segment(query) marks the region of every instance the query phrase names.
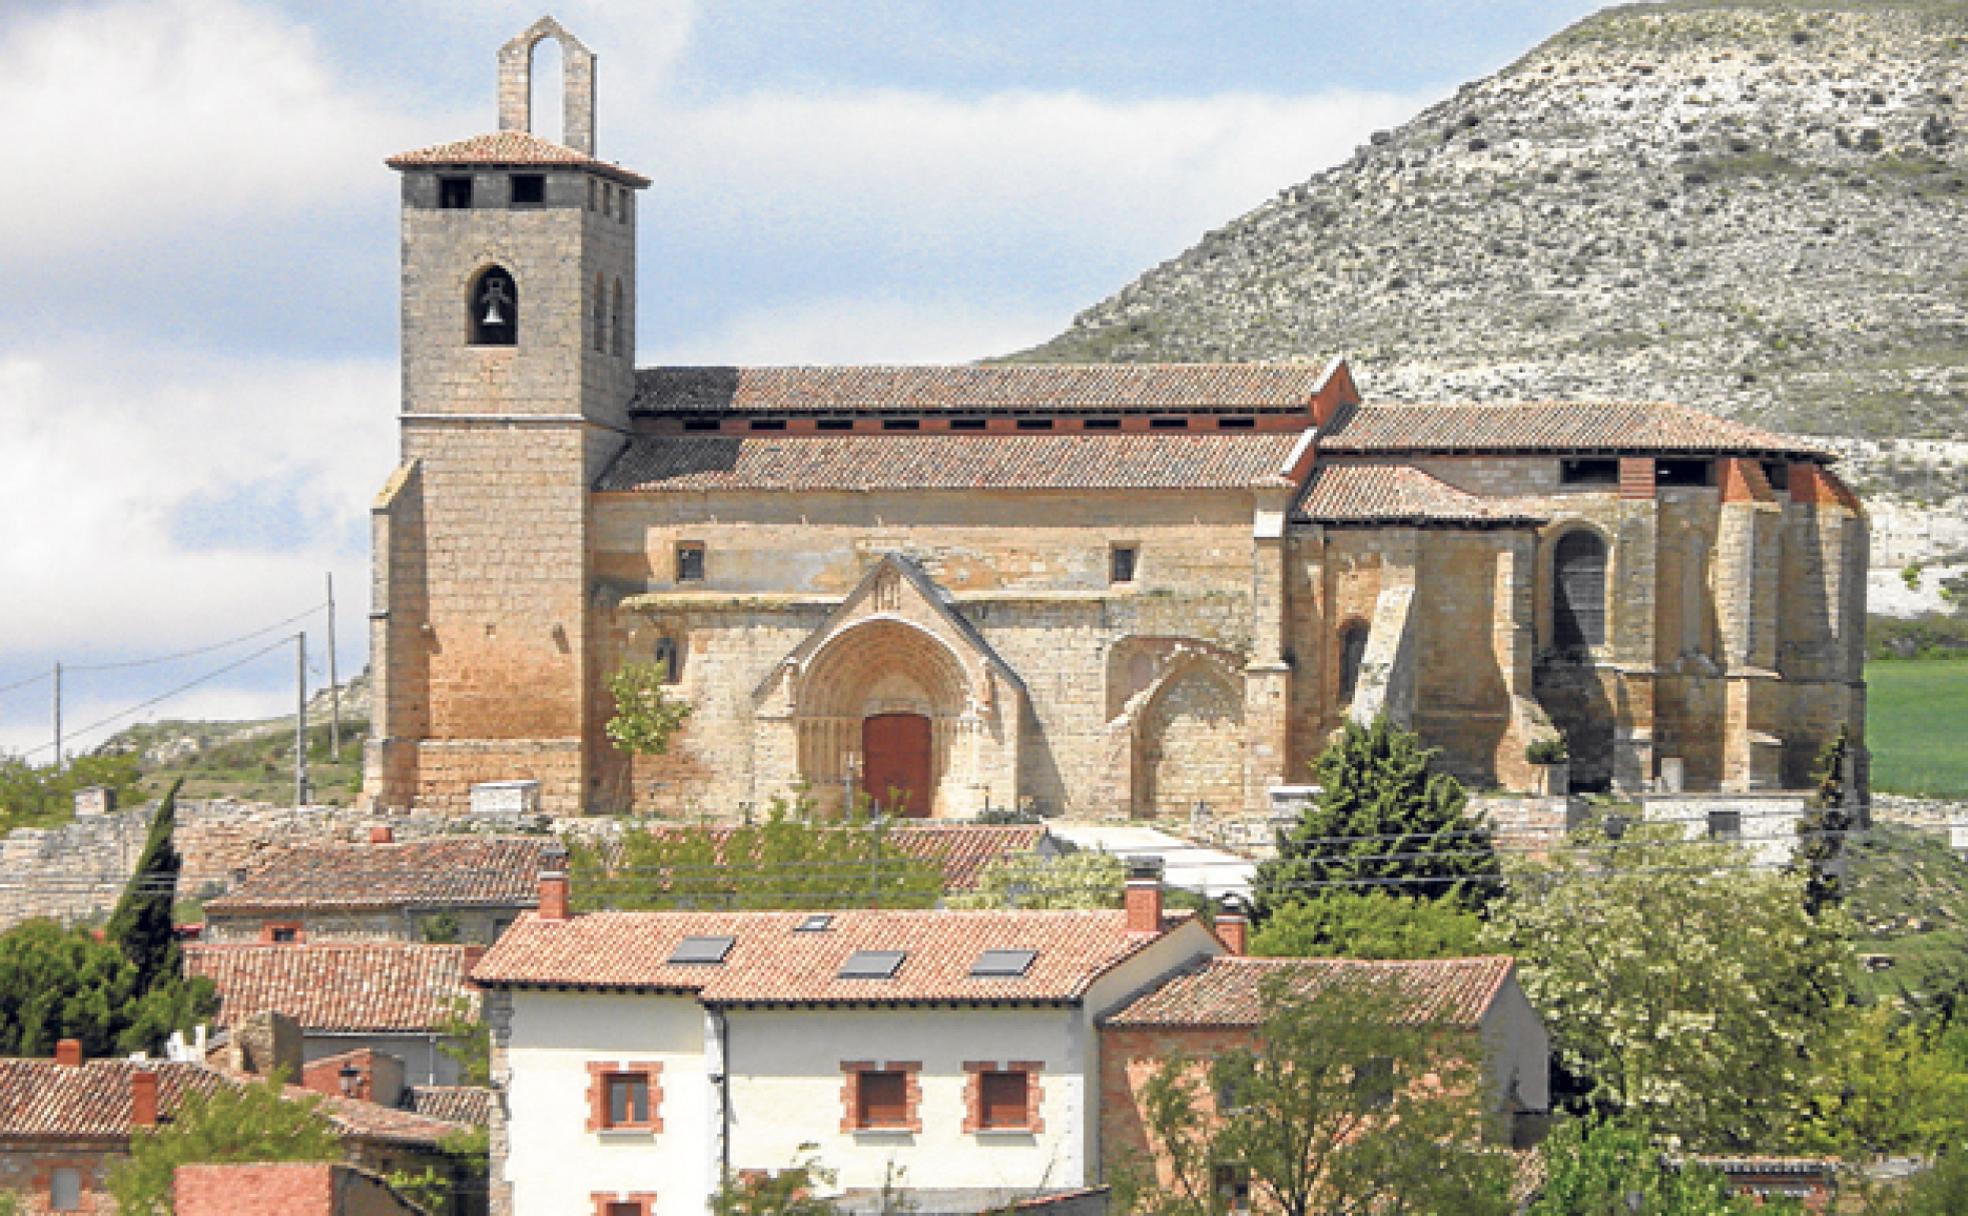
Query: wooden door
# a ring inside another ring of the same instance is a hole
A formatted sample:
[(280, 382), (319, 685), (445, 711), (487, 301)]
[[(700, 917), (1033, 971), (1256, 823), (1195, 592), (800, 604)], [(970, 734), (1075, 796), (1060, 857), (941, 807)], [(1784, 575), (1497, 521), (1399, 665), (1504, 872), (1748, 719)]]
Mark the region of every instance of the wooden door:
[(928, 817), (932, 795), (931, 776), (931, 719), (919, 714), (892, 713), (869, 716), (863, 723), (864, 788), (876, 806), (887, 814)]

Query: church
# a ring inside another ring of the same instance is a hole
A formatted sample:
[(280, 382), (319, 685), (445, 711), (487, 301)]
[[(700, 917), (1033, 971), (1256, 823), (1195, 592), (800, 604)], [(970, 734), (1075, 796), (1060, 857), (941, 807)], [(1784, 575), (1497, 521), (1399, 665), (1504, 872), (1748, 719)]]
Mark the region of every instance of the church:
[[(1642, 402), (1402, 403), (1373, 400), (1342, 357), (1291, 363), (638, 368), (635, 360), (636, 226), (645, 177), (595, 154), (595, 55), (549, 18), (499, 51), (499, 130), (389, 158), (402, 181), (402, 455), (373, 506), (373, 724), (364, 792), (376, 806), (464, 809), (475, 783), (536, 780), (548, 812), (649, 811), (732, 818), (799, 788), (829, 808), (864, 794), (892, 814), (964, 819), (999, 810), (1145, 817), (1261, 811), (1274, 788), (1306, 782), (1312, 760), (1344, 722), (1384, 714), (1418, 732), (1447, 769), (1477, 788), (1533, 790), (1562, 743), (1574, 791), (1752, 792), (1804, 788), (1816, 754), (1842, 728), (1863, 734), (1866, 516), (1819, 446), (1671, 404)], [(629, 758), (607, 741), (607, 677), (625, 663), (660, 660), (692, 713), (665, 756)], [(532, 50), (549, 37), (562, 45), (563, 128), (558, 143), (531, 131)]]

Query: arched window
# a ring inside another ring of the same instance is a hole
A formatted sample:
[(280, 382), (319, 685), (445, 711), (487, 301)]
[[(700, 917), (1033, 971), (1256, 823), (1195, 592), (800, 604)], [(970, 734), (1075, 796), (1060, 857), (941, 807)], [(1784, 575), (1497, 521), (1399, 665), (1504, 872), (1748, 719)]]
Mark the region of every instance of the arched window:
[(472, 345), (503, 346), (516, 345), (519, 325), (519, 303), (516, 283), (511, 274), (503, 268), (495, 265), (483, 270), (474, 281), (468, 299), (468, 326)]
[(595, 280), (591, 301), (591, 315), (592, 343), (594, 351), (598, 353), (605, 353), (607, 346), (606, 319), (606, 291), (603, 277), (598, 273)]
[(1553, 558), (1552, 642), (1558, 650), (1578, 650), (1604, 645), (1606, 634), (1606, 597), (1607, 551), (1605, 543), (1595, 532), (1582, 528), (1566, 533), (1557, 543)]
[(1369, 637), (1369, 626), (1365, 621), (1354, 620), (1344, 626), (1340, 633), (1339, 698), (1341, 704), (1349, 704), (1354, 696)]
[(624, 327), (624, 307), (622, 283), (618, 277), (613, 284), (611, 302), (611, 328), (613, 341), (612, 352), (616, 357), (625, 356), (627, 348), (627, 340)]

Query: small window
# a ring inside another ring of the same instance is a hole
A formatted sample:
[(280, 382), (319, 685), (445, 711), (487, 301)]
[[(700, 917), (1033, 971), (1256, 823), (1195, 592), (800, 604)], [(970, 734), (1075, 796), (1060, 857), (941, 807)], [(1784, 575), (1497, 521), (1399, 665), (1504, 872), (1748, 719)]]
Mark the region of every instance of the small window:
[(1030, 949), (990, 949), (982, 952), (968, 974), (973, 977), (986, 978), (1018, 978), (1025, 976), (1036, 956), (1037, 951)]
[(1110, 549), (1110, 581), (1116, 583), (1129, 583), (1135, 580), (1138, 561), (1138, 549), (1133, 546), (1115, 546)]
[(854, 953), (840, 968), (837, 979), (888, 979), (894, 976), (905, 958), (905, 952), (891, 951), (862, 950)]
[(472, 179), (468, 177), (445, 177), (440, 179), (439, 192), (439, 205), (441, 209), (470, 209), (472, 205), (473, 189)]
[(788, 423), (783, 419), (755, 419), (750, 421), (749, 426), (752, 431), (785, 431)]
[(628, 347), (628, 338), (625, 327), (624, 293), (621, 280), (617, 277), (612, 284), (611, 304), (612, 353), (618, 357), (626, 356)]
[(1083, 420), (1081, 424), (1084, 430), (1093, 431), (1117, 431), (1121, 429), (1121, 422), (1119, 418), (1109, 417), (1090, 417)]
[(834, 918), (832, 914), (824, 913), (819, 913), (806, 916), (795, 927), (795, 931), (804, 933), (821, 932), (830, 930), (833, 924)]
[(593, 350), (597, 353), (605, 353), (607, 345), (605, 283), (601, 275), (597, 274), (591, 299), (591, 338)]
[(705, 550), (703, 545), (698, 543), (678, 544), (675, 552), (676, 564), (676, 581), (681, 582), (703, 581), (705, 577)]
[(498, 265), (485, 268), (474, 282), (468, 303), (471, 344), (487, 346), (511, 346), (517, 343), (519, 302), (516, 283), (511, 274)]
[(625, 224), (632, 218), (634, 194), (625, 187), (620, 193), (618, 212), (618, 219)]
[(50, 1208), (54, 1211), (78, 1211), (82, 1209), (80, 1170), (70, 1167), (61, 1167), (53, 1170), (50, 1176)]
[(650, 1092), (648, 1075), (640, 1072), (632, 1073), (609, 1073), (604, 1078), (607, 1116), (603, 1126), (613, 1128), (648, 1126), (651, 1122), (649, 1104)]
[(1575, 652), (1606, 644), (1607, 550), (1604, 541), (1594, 532), (1580, 527), (1564, 534), (1555, 546), (1553, 560), (1552, 635), (1554, 647), (1561, 651)]
[(1024, 1130), (1030, 1127), (1028, 1100), (1030, 1080), (1029, 1074), (1023, 1071), (982, 1072), (979, 1076), (979, 1127), (984, 1130)]
[(819, 431), (837, 432), (852, 431), (854, 424), (851, 418), (822, 418), (817, 421), (816, 426)]
[(1573, 458), (1560, 461), (1560, 482), (1565, 485), (1617, 485), (1619, 481), (1619, 461), (1615, 458)]
[(735, 941), (733, 936), (687, 936), (680, 941), (669, 957), (668, 963), (679, 965), (720, 965), (728, 955)]
[(673, 685), (680, 681), (681, 671), (681, 649), (676, 639), (672, 637), (658, 638), (652, 648), (652, 662), (662, 667), (664, 674), (663, 683)]
[(1394, 1071), (1392, 1058), (1376, 1056), (1365, 1060), (1355, 1068), (1352, 1082), (1354, 1094), (1364, 1108), (1381, 1109), (1391, 1105), (1394, 1092)]
[(615, 188), (610, 184), (603, 183), (602, 192), (602, 210), (604, 215), (613, 215), (615, 207)]
[(597, 204), (599, 183), (591, 177), (587, 181), (587, 210), (593, 212), (597, 210)]
[(1339, 703), (1343, 705), (1350, 704), (1354, 697), (1370, 634), (1367, 622), (1355, 620), (1344, 626), (1340, 632)]
[(1218, 428), (1224, 430), (1252, 430), (1256, 427), (1254, 417), (1236, 416), (1218, 418), (1217, 424)]
[(1740, 810), (1710, 810), (1707, 815), (1708, 833), (1711, 839), (1721, 841), (1739, 841), (1742, 837), (1742, 819)]
[(1185, 417), (1173, 417), (1162, 416), (1150, 418), (1150, 425), (1152, 429), (1172, 430), (1177, 429), (1187, 429), (1189, 425), (1189, 419)]
[(858, 1083), (855, 1116), (857, 1126), (862, 1129), (905, 1128), (910, 1126), (908, 1106), (908, 1073), (896, 1071), (863, 1071), (857, 1074)]
[(1762, 467), (1766, 480), (1774, 490), (1783, 491), (1789, 489), (1789, 462), (1774, 460), (1762, 461)]
[(721, 429), (721, 423), (715, 419), (708, 419), (694, 418), (685, 420), (683, 424), (684, 431), (691, 433), (715, 432)]
[(973, 432), (987, 430), (987, 424), (985, 418), (965, 417), (950, 419), (949, 426), (952, 431), (966, 431)]
[(303, 940), (302, 928), (299, 922), (269, 922), (263, 924), (260, 937), (261, 942), (271, 944), (297, 944)]
[(892, 418), (883, 420), (882, 428), (887, 431), (914, 431), (920, 429), (920, 420), (912, 418)]
[(649, 1208), (642, 1200), (605, 1200), (600, 1209), (608, 1216), (647, 1216)]
[(539, 206), (545, 203), (545, 176), (537, 174), (514, 174), (511, 178), (511, 201), (514, 206)]
[(1697, 487), (1713, 485), (1713, 462), (1705, 459), (1674, 459), (1656, 461), (1655, 484), (1659, 487)]
[(1017, 418), (1016, 423), (1016, 429), (1023, 431), (1048, 431), (1054, 429), (1054, 420), (1049, 418)]

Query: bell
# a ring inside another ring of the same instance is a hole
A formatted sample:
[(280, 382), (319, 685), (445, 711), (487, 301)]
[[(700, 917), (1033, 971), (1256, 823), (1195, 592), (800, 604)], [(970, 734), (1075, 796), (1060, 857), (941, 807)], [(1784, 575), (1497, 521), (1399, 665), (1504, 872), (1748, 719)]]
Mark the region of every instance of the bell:
[(499, 300), (496, 294), (488, 293), (487, 308), (483, 318), (483, 324), (490, 326), (502, 326), (505, 322), (499, 308)]

